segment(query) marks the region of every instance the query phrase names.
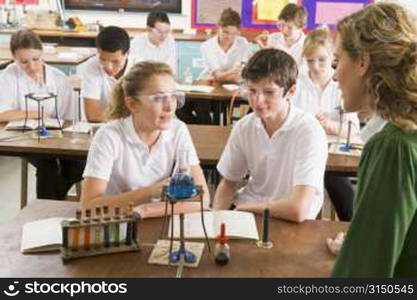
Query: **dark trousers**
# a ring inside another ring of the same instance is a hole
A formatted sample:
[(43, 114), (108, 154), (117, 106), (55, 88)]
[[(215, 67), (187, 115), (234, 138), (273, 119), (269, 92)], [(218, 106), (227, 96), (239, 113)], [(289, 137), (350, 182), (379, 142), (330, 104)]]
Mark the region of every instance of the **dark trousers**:
[(176, 114), (179, 119), (187, 124), (201, 124), (210, 125), (214, 123), (210, 114), (211, 108), (210, 103), (203, 102), (199, 103), (193, 102), (186, 102), (181, 109), (177, 110)]
[(339, 220), (344, 221), (350, 221), (352, 217), (353, 211), (353, 203), (354, 193), (352, 185), (348, 178), (344, 176), (341, 176), (327, 172), (325, 172), (324, 183), (325, 183), (325, 187), (334, 206), (338, 216)]
[(87, 161), (83, 160), (50, 159), (41, 159), (34, 157), (29, 157), (28, 160), (32, 165), (36, 167), (36, 186), (37, 198), (44, 199), (65, 200), (68, 192), (72, 185), (82, 180), (82, 175)]

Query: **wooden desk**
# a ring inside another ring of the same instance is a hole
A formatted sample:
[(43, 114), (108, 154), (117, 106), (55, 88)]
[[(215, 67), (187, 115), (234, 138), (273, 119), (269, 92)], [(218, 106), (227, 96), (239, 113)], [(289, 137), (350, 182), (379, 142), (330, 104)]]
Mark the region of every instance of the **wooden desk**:
[(215, 166), (220, 158), (226, 144), (231, 131), (230, 127), (225, 127), (206, 125), (188, 125), (193, 141), (199, 157), (203, 165), (208, 165)]
[[(32, 29), (41, 38), (43, 42), (51, 42), (58, 43), (62, 45), (75, 46), (82, 46), (95, 47), (95, 40), (98, 33), (97, 31), (88, 31), (78, 32), (69, 30), (49, 29)], [(197, 41), (201, 42), (206, 40), (212, 36), (207, 35), (203, 33), (195, 34), (184, 34), (182, 29), (173, 29), (172, 31), (174, 39), (177, 41)], [(141, 33), (146, 32), (146, 28), (124, 28), (127, 32), (130, 38), (133, 38), (137, 35)], [(10, 35), (14, 33), (17, 29), (0, 29), (0, 34)]]
[[(189, 99), (193, 101), (203, 100), (207, 100), (220, 101), (229, 103), (233, 96), (233, 92), (226, 89), (219, 85), (220, 86), (215, 86), (211, 93), (195, 92), (187, 92), (186, 95), (187, 99)], [(238, 100), (242, 100), (244, 99), (239, 96), (237, 98)]]
[[(57, 39), (62, 38), (83, 39), (92, 41), (90, 46), (94, 46), (94, 41), (98, 33), (97, 31), (88, 31), (78, 32), (69, 30), (49, 29), (36, 29), (36, 28), (32, 30), (44, 40), (49, 38), (53, 38)], [(172, 29), (173, 36), (176, 41), (204, 41), (209, 39), (216, 35), (215, 30), (211, 30), (211, 34), (208, 34), (203, 31), (197, 32), (196, 34), (192, 34), (184, 33), (184, 29)], [(132, 38), (141, 33), (146, 32), (146, 28), (138, 28), (128, 27), (123, 29), (125, 29), (130, 37)], [(248, 39), (249, 42), (254, 42), (255, 37), (259, 35), (260, 32), (256, 32), (248, 31), (243, 30), (241, 35)], [(7, 34), (9, 35), (14, 33), (17, 29), (0, 29), (0, 34)]]
[[(274, 247), (270, 249), (261, 249), (256, 247), (253, 240), (231, 240), (229, 244), (231, 248), (231, 260), (228, 265), (221, 267), (216, 266), (206, 248), (198, 269), (184, 268), (183, 277), (328, 277), (335, 261), (334, 256), (327, 250), (325, 239), (347, 229), (349, 223), (325, 221), (308, 221), (301, 224), (296, 224), (272, 219), (270, 225), (270, 238), (274, 243)], [(20, 245), (22, 226), (25, 222), (54, 216), (67, 217), (74, 217), (77, 203), (62, 201), (37, 200), (20, 212), (18, 216), (0, 227), (0, 272), (0, 277), (175, 277), (177, 268), (165, 266), (149, 265), (147, 261), (152, 249), (149, 244), (138, 253), (125, 253), (78, 259), (63, 266), (59, 252), (26, 255), (20, 254)], [(140, 226), (139, 234), (143, 243), (155, 243), (158, 239), (161, 228), (162, 219), (144, 219)], [(258, 230), (261, 231), (261, 221), (258, 217)]]
[[(211, 104), (211, 108), (213, 112), (213, 121), (215, 125), (221, 125), (226, 126), (231, 124), (227, 124), (226, 115), (227, 109), (231, 102), (234, 92), (226, 89), (219, 85), (214, 88), (212, 92), (208, 93), (198, 92), (186, 92), (186, 101), (193, 102), (207, 102)], [(238, 95), (237, 95), (235, 99), (235, 104), (247, 104), (247, 101)], [(221, 116), (223, 113), (223, 122), (221, 122)]]
[[(18, 140), (8, 141), (0, 141), (0, 155), (14, 156), (23, 157), (33, 155), (44, 158), (86, 159), (91, 141), (90, 135), (84, 134), (72, 134), (65, 133), (65, 137), (58, 139), (46, 139), (39, 142), (35, 139), (26, 138)], [(231, 130), (229, 127), (225, 127), (205, 125), (188, 125), (192, 138), (202, 165), (211, 168), (215, 167), (224, 149)], [(326, 170), (332, 172), (353, 175), (356, 173), (360, 159), (356, 157), (351, 157), (329, 154)], [(27, 162), (24, 158), (22, 161), (21, 184), (21, 207), (25, 206), (27, 202)]]
[[(43, 52), (43, 57), (46, 63), (50, 64), (61, 65), (68, 65), (75, 66), (85, 61), (97, 53), (95, 48), (77, 47), (56, 47), (56, 53), (50, 53), (46, 51)], [(12, 55), (9, 49), (9, 44), (0, 44), (0, 61), (8, 61), (13, 59)], [(65, 53), (69, 54), (71, 56), (65, 56)]]
[(349, 176), (355, 176), (358, 170), (359, 163), (360, 161), (360, 157), (346, 156), (331, 154), (329, 154), (326, 166), (327, 171), (341, 174), (341, 173), (345, 174)]
[[(45, 139), (38, 142), (37, 139), (31, 139), (27, 138), (10, 141), (0, 141), (0, 155), (18, 156), (33, 155), (38, 155), (46, 158), (53, 157), (79, 159), (84, 159), (87, 155), (91, 140), (90, 135), (84, 134), (72, 134), (65, 133), (65, 137), (58, 139)], [(193, 141), (202, 164), (209, 165), (216, 165), (224, 149), (231, 131), (230, 127), (226, 127), (206, 125), (188, 125)], [(329, 154), (326, 170), (336, 172), (356, 172), (361, 158)]]
[[(16, 156), (35, 155), (46, 158), (86, 159), (91, 141), (91, 136), (87, 134), (76, 134), (64, 133), (64, 137), (59, 139), (55, 138), (45, 139), (38, 141), (37, 139), (25, 138), (17, 139), (10, 141), (0, 141), (0, 155)], [(223, 150), (228, 137), (230, 133), (230, 129), (225, 127), (200, 125), (189, 125), (188, 127), (194, 142), (199, 158), (203, 164), (216, 164)]]
[[(42, 37), (63, 37), (84, 38), (91, 39), (96, 37), (99, 31), (85, 31), (79, 32), (70, 30), (56, 29), (38, 29), (34, 28), (36, 29), (32, 29), (36, 34)], [(133, 37), (148, 30), (145, 28), (137, 28), (129, 27), (124, 29), (126, 30), (130, 37)], [(18, 29), (1, 29), (0, 34), (13, 34)], [(181, 35), (184, 31), (181, 29), (173, 29), (172, 31), (174, 35)]]

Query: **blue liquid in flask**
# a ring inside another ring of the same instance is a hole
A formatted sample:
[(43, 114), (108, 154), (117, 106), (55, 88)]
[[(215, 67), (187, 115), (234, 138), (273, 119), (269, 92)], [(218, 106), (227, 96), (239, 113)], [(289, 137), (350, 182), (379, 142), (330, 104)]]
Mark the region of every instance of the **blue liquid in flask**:
[(179, 174), (176, 174), (171, 178), (170, 183), (168, 188), (168, 192), (170, 196), (176, 199), (181, 199), (190, 198), (196, 195), (196, 187), (194, 183), (193, 177), (187, 174), (181, 173), (177, 173)]

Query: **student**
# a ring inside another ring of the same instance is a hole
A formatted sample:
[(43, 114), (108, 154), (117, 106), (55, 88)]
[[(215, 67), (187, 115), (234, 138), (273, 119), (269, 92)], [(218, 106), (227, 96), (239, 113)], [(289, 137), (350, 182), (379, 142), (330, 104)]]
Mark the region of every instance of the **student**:
[(171, 33), (170, 21), (168, 15), (164, 12), (156, 10), (149, 13), (147, 19), (147, 32), (136, 36), (131, 42), (131, 54), (135, 59), (137, 61), (149, 60), (167, 63), (176, 74), (177, 67), (176, 48), (174, 39)]
[[(265, 49), (256, 52), (242, 72), (246, 87), (242, 91), (247, 97), (253, 112), (238, 121), (234, 127), (217, 167), (223, 178), (216, 191), (213, 208), (218, 209), (227, 209), (234, 203), (237, 209), (260, 213), (269, 205), (272, 216), (296, 222), (301, 222), (307, 219), (314, 219), (320, 211), (323, 200), (323, 178), (327, 157), (327, 143), (325, 134), (318, 121), (291, 104), (290, 99), (296, 91), (297, 66), (293, 58), (284, 51), (276, 49)], [(248, 184), (235, 195), (238, 182), (249, 172), (250, 178)]]
[[(241, 21), (239, 14), (230, 8), (228, 8), (222, 11), (218, 25), (218, 35), (204, 42), (201, 46), (201, 52), (205, 67), (199, 76), (198, 83), (206, 85), (212, 85), (224, 83), (238, 83), (241, 78), (241, 72), (243, 64), (247, 61), (249, 54), (249, 45), (247, 41), (244, 37), (239, 36), (239, 32)], [(177, 114), (180, 119), (188, 123), (199, 124), (213, 124), (213, 121), (210, 114), (210, 103), (204, 102), (199, 103), (186, 103), (183, 109), (179, 110)]]
[[(342, 101), (341, 92), (337, 83), (332, 78), (334, 73), (332, 68), (333, 56), (333, 41), (329, 31), (325, 28), (319, 28), (309, 34), (306, 38), (304, 43), (302, 55), (307, 63), (308, 72), (299, 76), (297, 82), (297, 91), (292, 100), (295, 105), (301, 109), (315, 116), (322, 126), (327, 135), (338, 135), (345, 138), (348, 131), (348, 122), (351, 122), (351, 135), (352, 139), (359, 133), (359, 122), (356, 113), (352, 113), (342, 114)], [(339, 219), (343, 221), (350, 221), (352, 216), (354, 191), (352, 186), (348, 178), (327, 172), (325, 174), (325, 186), (338, 215)]]
[(307, 13), (304, 7), (293, 3), (289, 3), (283, 8), (278, 17), (278, 26), (281, 30), (280, 32), (269, 34), (265, 32), (258, 36), (255, 40), (261, 48), (275, 48), (283, 50), (293, 56), (296, 61), (299, 68), (300, 74), (304, 73), (306, 70), (305, 64), (302, 59), (302, 52), (305, 36), (303, 30), (305, 27), (307, 20)]
[(359, 131), (359, 120), (356, 113), (350, 113), (342, 114), (340, 109), (343, 109), (342, 96), (337, 82), (333, 80), (333, 71), (332, 67), (333, 57), (333, 42), (330, 32), (325, 28), (319, 28), (309, 34), (306, 38), (304, 43), (302, 55), (307, 63), (308, 72), (299, 76), (297, 80), (297, 91), (292, 100), (296, 106), (316, 117), (328, 135), (336, 135), (340, 134), (346, 138), (348, 124), (349, 120), (353, 125), (351, 134), (356, 135)]
[[(4, 122), (25, 119), (26, 113), (25, 95), (32, 93), (52, 93), (56, 95), (56, 99), (49, 99), (42, 102), (42, 106), (44, 110), (44, 117), (58, 118), (62, 121), (73, 119), (73, 109), (75, 100), (71, 86), (66, 76), (59, 70), (46, 64), (43, 59), (43, 50), (41, 40), (32, 30), (20, 30), (12, 35), (10, 42), (10, 50), (15, 62), (9, 65), (0, 75), (0, 122)], [(60, 159), (40, 159), (32, 156), (27, 158), (36, 168), (36, 180), (37, 198), (64, 200), (68, 191), (73, 184), (80, 181), (84, 165), (83, 161), (75, 161)], [(27, 118), (32, 119), (38, 118), (38, 102), (28, 99), (27, 104)]]
[[(405, 8), (391, 3), (377, 3), (345, 18), (338, 23), (335, 55), (336, 61), (336, 77), (343, 94), (345, 109), (349, 111), (371, 111), (377, 116), (387, 121), (383, 129), (373, 135), (366, 144), (360, 162), (358, 177), (358, 188), (354, 204), (354, 215), (332, 274), (335, 277), (417, 277), (417, 271), (417, 91), (417, 25)], [(385, 20), (390, 20), (393, 26), (386, 27)]]
[(84, 107), (87, 120), (91, 122), (101, 122), (105, 121), (105, 110), (109, 102), (110, 94), (112, 88), (118, 79), (128, 70), (132, 60), (128, 59), (130, 44), (130, 40), (129, 36), (125, 30), (121, 28), (113, 26), (107, 26), (96, 36), (97, 55), (91, 58), (76, 71), (82, 76), (82, 95), (84, 102)]
[[(140, 62), (133, 66), (129, 72), (118, 82), (114, 89), (112, 101), (109, 110), (109, 117), (111, 121), (99, 130), (94, 137), (88, 156), (82, 191), (82, 204), (87, 207), (93, 207), (97, 205), (118, 205), (125, 206), (131, 202), (135, 205), (140, 205), (139, 211), (143, 217), (163, 215), (165, 203), (151, 203), (152, 199), (160, 198), (163, 185), (168, 184), (175, 162), (179, 148), (188, 150), (190, 154), (189, 162), (191, 166), (191, 173), (196, 184), (203, 185), (205, 205), (209, 203), (209, 195), (206, 182), (190, 135), (186, 126), (183, 122), (173, 118), (175, 110), (183, 104), (185, 94), (175, 91), (176, 85), (170, 67), (164, 63), (152, 62)], [(196, 202), (189, 202), (182, 205), (189, 210), (199, 210), (200, 204)]]
[(239, 14), (230, 8), (228, 8), (222, 11), (218, 25), (218, 34), (201, 44), (201, 52), (205, 67), (199, 77), (200, 83), (206, 84), (210, 84), (227, 82), (238, 83), (241, 78), (241, 72), (243, 65), (248, 59), (250, 53), (249, 44), (245, 37), (240, 36), (240, 31), (241, 20)]

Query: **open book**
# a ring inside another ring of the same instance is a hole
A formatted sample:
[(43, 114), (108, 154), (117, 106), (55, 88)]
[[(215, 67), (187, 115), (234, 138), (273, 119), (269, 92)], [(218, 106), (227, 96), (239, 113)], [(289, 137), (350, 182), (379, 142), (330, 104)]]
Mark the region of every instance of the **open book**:
[[(226, 235), (230, 238), (244, 238), (258, 240), (259, 237), (254, 214), (249, 212), (234, 211), (228, 210), (224, 210), (220, 211), (204, 211), (204, 219), (208, 237), (212, 239), (216, 238), (220, 233), (220, 224), (224, 222), (226, 225)], [(185, 238), (205, 238), (201, 220), (201, 213), (199, 212), (185, 214), (184, 223), (184, 234)], [(179, 215), (174, 215), (174, 238), (179, 238), (180, 230)]]
[(105, 124), (106, 123), (98, 123), (82, 122), (78, 122), (78, 123), (64, 129), (65, 132), (82, 133), (88, 133), (92, 132), (93, 133), (97, 131), (101, 126)]
[[(34, 119), (28, 119), (25, 125), (25, 121), (23, 118), (22, 120), (10, 121), (6, 126), (6, 130), (20, 130), (24, 129), (29, 130), (33, 130), (37, 128), (40, 123), (38, 125), (38, 120)], [(51, 129), (56, 129), (61, 128), (61, 127), (57, 119), (45, 119), (44, 122), (45, 127)], [(63, 125), (64, 120), (60, 120), (61, 125)]]
[(208, 93), (212, 92), (214, 88), (213, 86), (201, 85), (190, 85), (182, 84), (178, 86), (178, 90), (186, 92), (195, 92)]
[(59, 250), (62, 243), (62, 236), (61, 221), (69, 218), (52, 218), (44, 219), (24, 224), (21, 242), (21, 252), (25, 254), (30, 253), (43, 252), (50, 251)]

